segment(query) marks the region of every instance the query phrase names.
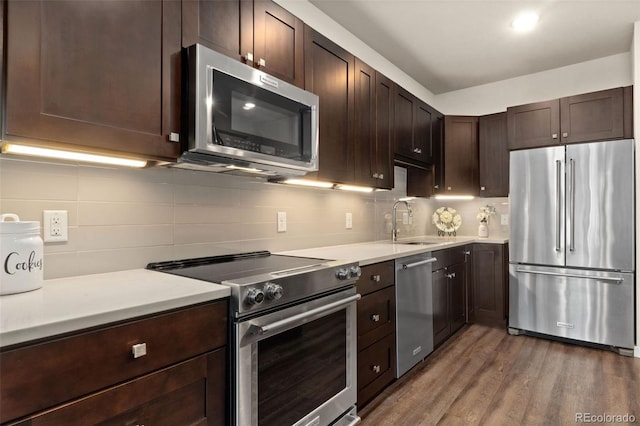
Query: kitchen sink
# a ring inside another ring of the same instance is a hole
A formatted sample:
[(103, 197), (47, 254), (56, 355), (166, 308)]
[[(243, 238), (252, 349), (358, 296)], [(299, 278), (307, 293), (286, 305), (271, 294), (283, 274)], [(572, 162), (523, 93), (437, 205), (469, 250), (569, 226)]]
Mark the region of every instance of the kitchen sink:
[(398, 244), (417, 245), (430, 245), (439, 244), (439, 242), (427, 241), (397, 241), (391, 243)]

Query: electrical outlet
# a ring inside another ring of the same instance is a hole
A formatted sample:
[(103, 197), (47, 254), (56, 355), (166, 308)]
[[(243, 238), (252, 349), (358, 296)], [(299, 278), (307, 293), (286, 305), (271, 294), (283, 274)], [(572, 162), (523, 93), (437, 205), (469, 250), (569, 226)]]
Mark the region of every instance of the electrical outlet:
[(509, 215), (507, 214), (501, 214), (501, 225), (508, 225), (509, 223)]
[(410, 219), (408, 212), (402, 212), (402, 221), (403, 225), (407, 225), (411, 222), (409, 222), (409, 217)]
[(346, 215), (346, 219), (345, 228), (348, 229), (352, 229), (353, 225), (353, 221), (352, 214), (351, 212), (347, 212)]
[(63, 242), (68, 241), (68, 212), (65, 210), (43, 210), (43, 238), (44, 242)]
[(280, 211), (281, 212), (277, 212), (277, 232), (281, 233), (286, 232), (287, 228), (287, 221), (286, 212)]

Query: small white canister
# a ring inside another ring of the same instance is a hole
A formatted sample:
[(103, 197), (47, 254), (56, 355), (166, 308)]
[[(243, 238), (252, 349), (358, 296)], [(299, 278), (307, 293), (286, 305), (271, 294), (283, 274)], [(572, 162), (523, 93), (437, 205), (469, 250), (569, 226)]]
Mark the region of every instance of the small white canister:
[(0, 219), (0, 256), (1, 263), (0, 268), (0, 295), (25, 292), (41, 288), (43, 279), (43, 242), (40, 236), (40, 221), (20, 221), (17, 214), (1, 214)]

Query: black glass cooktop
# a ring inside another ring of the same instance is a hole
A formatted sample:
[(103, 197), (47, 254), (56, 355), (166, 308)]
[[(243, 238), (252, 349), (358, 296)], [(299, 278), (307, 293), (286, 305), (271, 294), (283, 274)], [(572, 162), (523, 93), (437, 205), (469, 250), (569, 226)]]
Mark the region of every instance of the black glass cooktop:
[(273, 255), (267, 251), (207, 257), (152, 263), (147, 265), (147, 269), (165, 272), (186, 277), (217, 283), (225, 281), (231, 281), (242, 278), (288, 270), (307, 267), (320, 264), (326, 260), (322, 259), (278, 255)]

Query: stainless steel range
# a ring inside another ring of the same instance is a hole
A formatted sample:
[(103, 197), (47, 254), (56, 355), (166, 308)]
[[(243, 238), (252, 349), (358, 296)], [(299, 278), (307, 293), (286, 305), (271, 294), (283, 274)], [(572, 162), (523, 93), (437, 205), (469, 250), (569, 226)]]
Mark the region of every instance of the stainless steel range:
[(352, 425), (359, 422), (356, 412), (357, 381), (356, 301), (360, 299), (354, 285), (360, 275), (358, 263), (277, 255), (272, 255), (266, 251), (154, 263), (146, 267), (150, 269), (221, 284), (231, 287), (231, 389), (236, 398), (232, 401), (231, 414), (233, 423), (240, 426), (297, 425)]

